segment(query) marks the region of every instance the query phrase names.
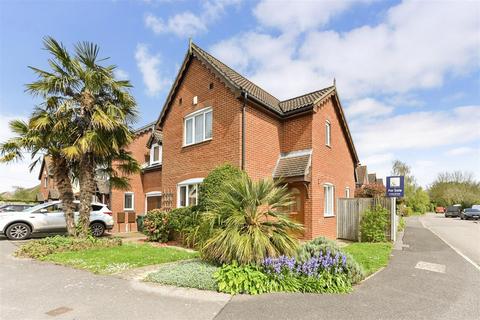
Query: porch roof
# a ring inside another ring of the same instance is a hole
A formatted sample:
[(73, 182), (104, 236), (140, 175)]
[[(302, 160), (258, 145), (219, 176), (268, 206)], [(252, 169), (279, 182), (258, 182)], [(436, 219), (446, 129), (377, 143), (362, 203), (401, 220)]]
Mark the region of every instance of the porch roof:
[(306, 180), (309, 173), (311, 162), (311, 157), (312, 149), (303, 150), (286, 153), (281, 154), (277, 162), (273, 175), (274, 178), (281, 178), (304, 177)]

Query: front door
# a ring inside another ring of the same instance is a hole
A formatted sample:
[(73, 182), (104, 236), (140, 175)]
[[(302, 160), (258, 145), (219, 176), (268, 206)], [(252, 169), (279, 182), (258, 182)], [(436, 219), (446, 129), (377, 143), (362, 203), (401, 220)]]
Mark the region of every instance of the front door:
[(159, 195), (156, 195), (152, 196), (147, 196), (146, 201), (146, 210), (147, 212), (154, 209), (160, 209), (161, 207), (161, 196)]
[(304, 204), (305, 200), (304, 193), (300, 191), (298, 187), (293, 187), (289, 189), (291, 196), (292, 200), (292, 204), (290, 206), (289, 214), (290, 218), (299, 223), (304, 224)]

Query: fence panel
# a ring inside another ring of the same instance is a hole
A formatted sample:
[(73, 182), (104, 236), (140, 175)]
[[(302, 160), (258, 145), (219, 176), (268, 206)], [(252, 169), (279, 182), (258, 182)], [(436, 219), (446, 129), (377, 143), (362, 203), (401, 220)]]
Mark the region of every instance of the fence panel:
[(385, 230), (387, 239), (392, 239), (391, 234), (391, 198), (381, 197), (383, 198), (342, 198), (338, 199), (337, 212), (337, 238), (355, 241), (359, 241), (361, 237), (360, 232), (360, 223), (363, 213), (369, 208), (378, 204), (387, 209), (389, 213), (389, 224), (388, 229)]

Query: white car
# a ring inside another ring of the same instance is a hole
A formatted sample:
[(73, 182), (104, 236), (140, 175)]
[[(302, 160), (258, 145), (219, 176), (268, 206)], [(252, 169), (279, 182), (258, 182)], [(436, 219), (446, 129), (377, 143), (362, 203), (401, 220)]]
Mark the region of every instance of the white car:
[[(66, 232), (66, 223), (61, 201), (54, 201), (34, 206), (23, 211), (11, 212), (0, 212), (0, 234), (5, 236), (11, 240), (22, 240), (27, 238), (33, 233), (57, 233)], [(113, 228), (114, 223), (112, 213), (105, 204), (99, 203), (92, 203), (92, 210), (90, 216), (90, 227), (93, 235), (99, 237), (103, 235), (105, 231)], [(76, 205), (75, 216), (75, 222), (79, 217), (78, 207), (80, 201), (73, 201)]]

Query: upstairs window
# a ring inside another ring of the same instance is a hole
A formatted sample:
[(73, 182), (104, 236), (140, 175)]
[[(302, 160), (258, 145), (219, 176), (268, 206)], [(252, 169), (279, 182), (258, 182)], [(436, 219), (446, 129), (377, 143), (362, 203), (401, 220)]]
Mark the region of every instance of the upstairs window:
[(150, 151), (150, 165), (159, 164), (163, 163), (162, 162), (162, 146), (157, 144), (152, 144)]
[(325, 124), (325, 142), (326, 146), (331, 146), (331, 123), (327, 120)]
[(44, 187), (47, 188), (48, 186), (48, 177), (45, 177), (44, 180)]
[(198, 143), (212, 139), (212, 108), (207, 108), (198, 111), (185, 117), (184, 124), (184, 146), (186, 146)]

